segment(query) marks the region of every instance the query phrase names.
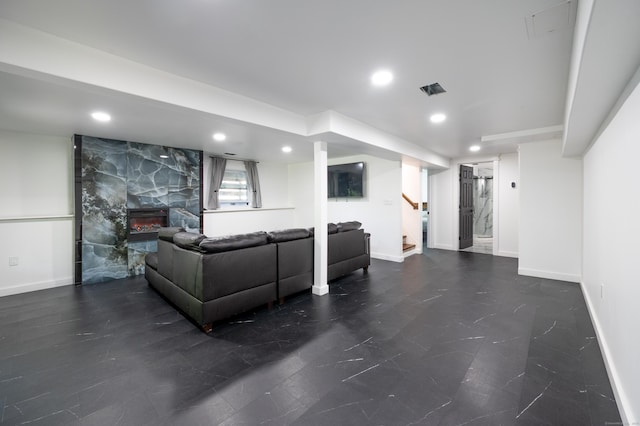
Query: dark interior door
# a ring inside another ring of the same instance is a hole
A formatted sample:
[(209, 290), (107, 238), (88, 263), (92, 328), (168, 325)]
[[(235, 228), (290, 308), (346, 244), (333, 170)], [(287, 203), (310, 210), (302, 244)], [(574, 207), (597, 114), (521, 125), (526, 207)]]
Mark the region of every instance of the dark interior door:
[(459, 250), (473, 246), (473, 213), (474, 209), (473, 202), (473, 168), (469, 166), (460, 165), (460, 192), (459, 215)]

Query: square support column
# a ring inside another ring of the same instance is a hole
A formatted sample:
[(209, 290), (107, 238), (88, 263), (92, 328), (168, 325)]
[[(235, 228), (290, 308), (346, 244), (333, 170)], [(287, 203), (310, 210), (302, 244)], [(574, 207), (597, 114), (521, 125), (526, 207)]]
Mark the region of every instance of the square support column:
[(315, 229), (314, 240), (314, 283), (312, 289), (313, 294), (318, 295), (326, 295), (329, 291), (329, 287), (327, 283), (328, 247), (328, 239), (327, 228), (328, 218), (327, 199), (328, 193), (327, 170), (327, 146), (326, 142), (314, 142), (314, 225)]

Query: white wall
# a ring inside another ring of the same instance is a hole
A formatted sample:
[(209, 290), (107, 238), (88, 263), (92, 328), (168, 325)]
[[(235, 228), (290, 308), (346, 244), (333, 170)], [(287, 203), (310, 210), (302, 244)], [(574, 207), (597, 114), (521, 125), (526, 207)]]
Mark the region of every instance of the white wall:
[[(263, 207), (258, 209), (248, 207), (244, 208), (214, 211), (205, 211), (203, 219), (203, 233), (210, 237), (260, 231), (268, 231), (293, 227), (294, 222), (293, 209), (289, 203), (288, 191), (289, 191), (287, 167), (279, 164), (259, 162), (257, 165), (260, 182)], [(206, 207), (209, 190), (210, 169), (211, 165), (209, 155), (205, 155), (205, 160), (203, 166), (203, 200)], [(243, 167), (241, 162), (229, 161), (229, 167)]]
[[(73, 193), (72, 189), (73, 175), (73, 150), (70, 138), (64, 138), (0, 131), (0, 192), (2, 199), (0, 206), (0, 235), (4, 235), (0, 242), (0, 296), (54, 287), (73, 283)], [(9, 257), (18, 258), (18, 266), (9, 266)]]
[(640, 260), (640, 223), (639, 219), (640, 201), (638, 186), (638, 161), (640, 153), (640, 87), (638, 85), (601, 135), (584, 157), (584, 182), (583, 267), (582, 286), (606, 361), (618, 404), (626, 418), (625, 424), (638, 424), (640, 420), (640, 370), (637, 365), (640, 352), (640, 311), (637, 304), (640, 299), (640, 280), (638, 272), (638, 264)]
[(524, 144), (519, 147), (520, 188), (519, 231), (519, 274), (575, 282), (580, 282), (582, 263), (581, 259), (582, 243), (582, 160), (573, 158), (561, 158), (561, 140), (548, 141)]
[[(518, 257), (519, 190), (520, 192), (518, 157), (517, 153), (510, 154), (502, 154), (499, 160), (494, 165), (494, 184), (497, 184), (497, 188), (494, 188), (494, 192), (497, 196), (496, 211), (497, 209), (497, 238), (494, 238), (494, 245), (497, 245), (495, 252), (498, 256)], [(511, 183), (515, 181), (516, 187), (512, 188)]]
[[(402, 170), (400, 161), (390, 161), (367, 155), (359, 155), (350, 157), (328, 159), (328, 165), (364, 161), (366, 165), (365, 191), (367, 195), (362, 199), (352, 199), (348, 201), (341, 199), (332, 199), (328, 201), (328, 222), (336, 222), (356, 220), (362, 223), (362, 227), (371, 234), (371, 257), (399, 262), (403, 261), (402, 250), (402, 190)], [(313, 225), (313, 162), (289, 165), (289, 199), (294, 208), (294, 227), (308, 227)]]
[(418, 253), (422, 253), (422, 220), (421, 216), (422, 196), (422, 191), (421, 187), (422, 179), (420, 166), (402, 163), (402, 192), (408, 196), (412, 201), (418, 203), (419, 207), (416, 211), (407, 201), (403, 199), (401, 204), (402, 208), (402, 232), (407, 238), (407, 243), (417, 245), (412, 251), (408, 251), (405, 255)]
[(270, 231), (295, 227), (294, 226), (293, 216), (294, 208), (279, 208), (275, 209), (265, 208), (259, 209), (222, 210), (218, 211), (205, 211), (203, 215), (203, 233), (209, 237), (215, 237), (261, 231)]

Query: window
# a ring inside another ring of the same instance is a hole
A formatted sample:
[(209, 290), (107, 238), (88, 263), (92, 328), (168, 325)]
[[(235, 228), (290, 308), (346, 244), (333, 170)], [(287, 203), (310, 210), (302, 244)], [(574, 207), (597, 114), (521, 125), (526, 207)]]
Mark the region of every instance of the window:
[(249, 205), (249, 188), (246, 170), (231, 169), (227, 168), (224, 173), (222, 183), (219, 192), (219, 201), (221, 205), (229, 205), (234, 206), (245, 205), (245, 206)]

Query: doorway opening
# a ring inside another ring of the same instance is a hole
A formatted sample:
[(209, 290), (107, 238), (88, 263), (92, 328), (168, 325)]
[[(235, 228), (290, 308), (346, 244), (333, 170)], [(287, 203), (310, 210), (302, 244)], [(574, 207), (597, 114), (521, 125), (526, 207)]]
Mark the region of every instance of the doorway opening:
[(471, 246), (462, 250), (463, 251), (489, 254), (493, 254), (493, 239), (494, 235), (493, 228), (493, 200), (494, 196), (493, 173), (493, 162), (473, 164), (473, 241)]
[(428, 225), (429, 227), (428, 218), (429, 214), (428, 205), (428, 169), (424, 168), (421, 171), (421, 189), (422, 187), (421, 202), (420, 208), (422, 227), (422, 232), (423, 252), (427, 249), (428, 235)]

